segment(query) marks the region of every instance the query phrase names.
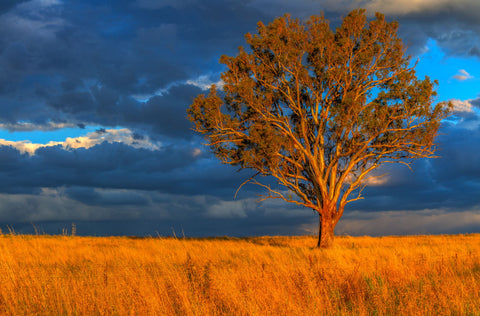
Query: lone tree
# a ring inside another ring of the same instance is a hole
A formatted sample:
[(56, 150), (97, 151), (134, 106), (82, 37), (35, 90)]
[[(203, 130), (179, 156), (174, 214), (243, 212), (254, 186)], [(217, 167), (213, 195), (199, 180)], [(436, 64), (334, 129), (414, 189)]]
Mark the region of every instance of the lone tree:
[[(257, 170), (256, 174), (245, 182), (252, 182), (266, 188), (268, 193), (262, 199), (277, 198), (313, 209), (319, 214), (319, 230), (318, 247), (331, 247), (334, 236), (334, 229), (348, 203), (362, 198), (361, 191), (372, 177), (367, 175), (382, 164), (399, 162), (408, 165), (416, 158), (427, 157), (432, 158), (435, 151), (434, 139), (438, 132), (441, 120), (449, 114), (452, 105), (448, 103), (439, 103), (433, 106), (436, 81), (417, 79), (414, 68), (402, 42), (397, 36), (398, 22), (386, 22), (382, 14), (377, 13), (375, 20), (368, 22), (364, 10), (358, 9), (348, 14), (334, 33), (323, 15), (312, 17), (304, 24), (286, 14), (266, 26), (259, 21), (256, 35), (246, 34), (249, 51), (240, 46), (237, 57), (222, 56), (220, 60), (228, 68), (221, 76), (224, 83), (223, 92), (217, 94), (216, 86), (212, 86), (208, 96), (199, 95), (188, 110), (189, 117), (195, 124), (196, 130), (204, 135), (214, 154), (224, 163)], [(267, 176), (274, 177), (285, 191), (258, 181)]]

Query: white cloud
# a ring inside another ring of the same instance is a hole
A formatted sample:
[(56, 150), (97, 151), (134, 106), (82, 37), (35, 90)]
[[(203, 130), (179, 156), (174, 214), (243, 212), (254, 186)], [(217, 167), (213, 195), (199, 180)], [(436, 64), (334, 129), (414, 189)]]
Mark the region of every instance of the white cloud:
[(457, 80), (462, 81), (473, 78), (473, 76), (469, 74), (466, 70), (462, 69), (461, 69), (457, 72), (458, 73), (451, 78), (453, 78)]
[(475, 99), (461, 100), (456, 99), (450, 100), (454, 106), (452, 114), (454, 115), (454, 119), (456, 122), (457, 128), (465, 129), (470, 130), (476, 130), (480, 125), (479, 117), (478, 114), (478, 110), (475, 110), (476, 106), (478, 109), (478, 105), (477, 105), (479, 98)]
[[(364, 178), (363, 177), (362, 183), (368, 186), (376, 187), (379, 186), (383, 186), (391, 183), (392, 178), (391, 177), (388, 173), (379, 173), (377, 168), (376, 170), (375, 170), (371, 173)], [(351, 184), (352, 182), (356, 180), (356, 175), (350, 174), (348, 174), (346, 179), (347, 183)]]
[(385, 184), (389, 183), (390, 177), (387, 175), (384, 175), (380, 176), (373, 176), (366, 178), (365, 182), (367, 186), (374, 186), (372, 187), (387, 185)]
[(216, 87), (221, 89), (224, 85), (224, 83), (221, 79), (216, 82), (213, 82), (207, 75), (203, 75), (193, 79), (187, 80), (186, 83), (187, 84), (195, 86), (203, 90), (208, 90), (213, 84), (217, 86)]
[(27, 153), (34, 156), (36, 149), (44, 147), (61, 146), (65, 149), (89, 148), (104, 142), (115, 143), (123, 143), (136, 148), (142, 148), (152, 150), (156, 150), (160, 149), (161, 145), (159, 142), (153, 142), (147, 137), (140, 138), (135, 136), (133, 132), (125, 128), (123, 129), (109, 129), (88, 133), (87, 135), (73, 138), (67, 137), (65, 141), (61, 142), (51, 141), (46, 144), (33, 143), (27, 140), (21, 141), (11, 141), (0, 139), (0, 145), (7, 146), (11, 146), (23, 153)]
[(218, 89), (222, 89), (225, 83), (221, 79), (215, 82), (211, 80), (209, 75), (203, 75), (196, 78), (183, 81), (175, 81), (171, 83), (165, 87), (158, 89), (152, 93), (136, 94), (131, 95), (132, 98), (139, 102), (146, 103), (152, 98), (156, 96), (162, 96), (168, 94), (171, 88), (179, 86), (185, 84), (194, 86), (199, 88), (202, 90), (209, 90), (213, 83)]
[(195, 148), (192, 153), (192, 156), (195, 157), (196, 157), (202, 154), (202, 150), (199, 148)]
[(464, 101), (456, 99), (451, 100), (451, 101), (453, 105), (454, 106), (453, 111), (454, 114), (462, 116), (462, 115), (474, 113), (473, 106), (470, 101), (472, 100), (466, 100)]

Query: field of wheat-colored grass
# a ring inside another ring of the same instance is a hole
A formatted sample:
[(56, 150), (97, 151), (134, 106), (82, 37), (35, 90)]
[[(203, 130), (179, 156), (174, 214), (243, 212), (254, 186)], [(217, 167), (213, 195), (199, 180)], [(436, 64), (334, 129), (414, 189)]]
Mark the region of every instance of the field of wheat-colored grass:
[(317, 241), (312, 237), (279, 237), (192, 239), (154, 238), (46, 236), (8, 235), (0, 236), (0, 315), (263, 315), (480, 315), (480, 235), (395, 237), (337, 237), (333, 249), (324, 250), (311, 248)]

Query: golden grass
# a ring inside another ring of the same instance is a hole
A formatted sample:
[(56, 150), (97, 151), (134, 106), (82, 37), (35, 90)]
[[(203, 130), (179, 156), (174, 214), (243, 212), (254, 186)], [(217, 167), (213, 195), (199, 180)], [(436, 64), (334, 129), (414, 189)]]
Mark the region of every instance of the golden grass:
[(473, 235), (394, 237), (373, 238), (367, 237), (337, 237), (333, 248), (327, 250), (311, 249), (317, 241), (312, 237), (266, 237), (239, 239), (191, 239), (151, 238), (141, 239), (125, 238), (6, 235), (0, 236), (0, 315), (323, 315), (480, 315), (480, 235)]

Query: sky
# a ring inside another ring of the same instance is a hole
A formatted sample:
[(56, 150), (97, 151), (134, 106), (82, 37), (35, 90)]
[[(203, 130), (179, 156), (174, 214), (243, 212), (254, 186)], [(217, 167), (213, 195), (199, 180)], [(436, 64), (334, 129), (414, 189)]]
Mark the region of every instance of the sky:
[(257, 201), (261, 188), (246, 185), (234, 199), (238, 186), (253, 173), (221, 164), (206, 148), (186, 117), (186, 110), (198, 94), (205, 93), (211, 84), (219, 83), (223, 67), (218, 61), (221, 55), (236, 55), (239, 46), (245, 46), (244, 34), (255, 31), (258, 20), (266, 24), (287, 13), (301, 20), (323, 12), (334, 28), (350, 10), (360, 7), (371, 17), (378, 11), (399, 22), (399, 35), (408, 46), (419, 77), (428, 76), (439, 81), (437, 101), (452, 101), (455, 105), (453, 116), (443, 122), (440, 130), (438, 158), (417, 160), (410, 170), (402, 165), (389, 165), (382, 170), (390, 174), (363, 190), (364, 199), (349, 204), (335, 231), (337, 235), (374, 235), (435, 234), (480, 232), (480, 4), (477, 0), (211, 0), (24, 0), (2, 0), (0, 7), (0, 227), (4, 232), (57, 234), (70, 230), (73, 222), (79, 235), (196, 236), (304, 235), (317, 233), (318, 217), (313, 211), (277, 200)]

